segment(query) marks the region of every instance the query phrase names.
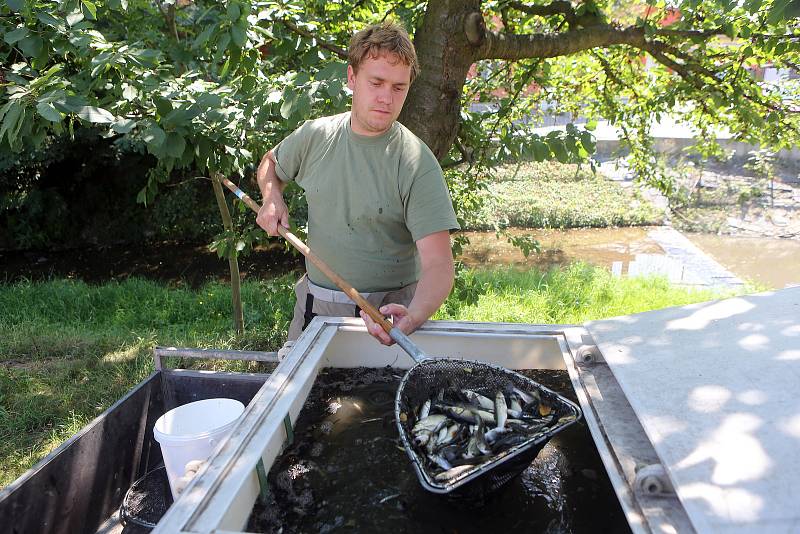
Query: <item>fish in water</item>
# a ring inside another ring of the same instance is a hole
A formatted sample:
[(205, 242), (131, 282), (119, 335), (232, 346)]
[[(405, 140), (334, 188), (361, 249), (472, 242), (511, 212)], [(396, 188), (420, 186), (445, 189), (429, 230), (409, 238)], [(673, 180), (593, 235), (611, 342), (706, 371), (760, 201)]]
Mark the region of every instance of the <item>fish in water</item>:
[(489, 390), (485, 388), (469, 389), (442, 389), (432, 392), (431, 396), (408, 413), (419, 415), (411, 430), (413, 447), (425, 462), (424, 469), (438, 482), (446, 482), (460, 477), (476, 467), (491, 461), (498, 455), (543, 435), (549, 428), (575, 421), (575, 415), (559, 413), (548, 403), (543, 402), (541, 393), (537, 390), (527, 391), (514, 387)]

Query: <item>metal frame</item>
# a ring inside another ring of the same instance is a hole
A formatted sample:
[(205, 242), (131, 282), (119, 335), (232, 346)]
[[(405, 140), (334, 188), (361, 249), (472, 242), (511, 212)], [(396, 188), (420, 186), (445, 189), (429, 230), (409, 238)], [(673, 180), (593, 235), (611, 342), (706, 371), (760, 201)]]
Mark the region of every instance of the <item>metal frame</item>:
[[(664, 491), (648, 491), (656, 486), (636, 477), (642, 467), (658, 465), (658, 459), (623, 394), (586, 328), (568, 325), (537, 325), (430, 321), (414, 334), (414, 340), (427, 354), (446, 354), (452, 358), (475, 359), (511, 368), (536, 368), (567, 369), (603, 462), (633, 531), (637, 533), (668, 531), (693, 532), (693, 528), (676, 496)], [(229, 439), (173, 505), (153, 532), (180, 533), (242, 532), (260, 490), (256, 467), (261, 461), (267, 469), (282, 449), (288, 436), (283, 419), (296, 420), (320, 368), (330, 366), (347, 367), (360, 365), (410, 367), (414, 362), (397, 347), (381, 347), (368, 335), (359, 319), (316, 317), (298, 340), (252, 401)], [(647, 476), (658, 476), (651, 466)]]

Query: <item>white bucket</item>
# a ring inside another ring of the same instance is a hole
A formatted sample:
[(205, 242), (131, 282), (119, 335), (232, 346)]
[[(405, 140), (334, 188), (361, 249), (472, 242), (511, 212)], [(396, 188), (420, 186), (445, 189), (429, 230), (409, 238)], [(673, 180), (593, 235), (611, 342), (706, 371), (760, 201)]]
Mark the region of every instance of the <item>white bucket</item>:
[(184, 476), (186, 464), (192, 460), (207, 460), (233, 428), (238, 418), (244, 410), (244, 405), (237, 400), (225, 398), (212, 398), (183, 405), (168, 411), (157, 420), (153, 429), (155, 439), (159, 442), (173, 497), (177, 500), (176, 481)]

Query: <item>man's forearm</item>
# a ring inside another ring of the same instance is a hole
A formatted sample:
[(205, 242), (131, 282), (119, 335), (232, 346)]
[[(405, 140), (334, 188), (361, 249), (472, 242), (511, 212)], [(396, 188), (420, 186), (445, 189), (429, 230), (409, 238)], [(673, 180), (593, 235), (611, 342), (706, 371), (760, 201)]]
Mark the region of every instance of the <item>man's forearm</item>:
[(420, 259), (421, 271), (414, 297), (407, 308), (412, 320), (414, 329), (418, 328), (435, 313), (448, 296), (452, 288), (454, 280), (454, 266), (450, 243), (449, 232), (443, 231), (426, 236), (417, 242)]
[(454, 280), (454, 272), (452, 258), (449, 262), (443, 258), (422, 271), (414, 296), (408, 307), (409, 313), (414, 319), (414, 329), (418, 328), (434, 314), (448, 297), (452, 288)]
[(275, 170), (275, 163), (273, 154), (270, 150), (262, 159), (256, 173), (256, 180), (263, 199), (267, 199), (274, 195), (280, 195), (282, 199), (282, 192), (286, 184), (279, 178)]

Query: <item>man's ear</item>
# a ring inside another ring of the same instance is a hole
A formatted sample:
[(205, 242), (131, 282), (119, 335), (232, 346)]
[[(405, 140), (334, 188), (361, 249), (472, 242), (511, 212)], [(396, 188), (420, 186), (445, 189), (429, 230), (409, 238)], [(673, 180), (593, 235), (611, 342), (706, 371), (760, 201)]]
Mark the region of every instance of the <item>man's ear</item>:
[(347, 83), (348, 87), (351, 91), (354, 89), (355, 81), (355, 72), (352, 66), (353, 65), (348, 65), (347, 70)]

